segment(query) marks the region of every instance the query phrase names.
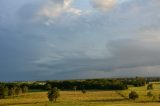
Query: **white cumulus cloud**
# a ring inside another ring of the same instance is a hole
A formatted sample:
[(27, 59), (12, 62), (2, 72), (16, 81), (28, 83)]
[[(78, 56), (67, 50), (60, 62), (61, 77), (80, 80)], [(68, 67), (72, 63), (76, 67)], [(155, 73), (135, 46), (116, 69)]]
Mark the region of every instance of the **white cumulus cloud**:
[(38, 13), (38, 16), (42, 17), (46, 19), (47, 19), (47, 20), (46, 24), (48, 25), (52, 23), (53, 23), (54, 19), (58, 18), (58, 17), (63, 15), (64, 14), (69, 14), (74, 15), (78, 16), (76, 15), (81, 15), (81, 13), (82, 11), (78, 9), (72, 7), (73, 0), (48, 0), (42, 7)]

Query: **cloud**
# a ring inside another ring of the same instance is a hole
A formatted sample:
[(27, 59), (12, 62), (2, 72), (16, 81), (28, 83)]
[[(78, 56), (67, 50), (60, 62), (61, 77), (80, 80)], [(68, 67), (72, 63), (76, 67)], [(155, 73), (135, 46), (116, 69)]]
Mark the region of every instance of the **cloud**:
[(43, 17), (45, 19), (47, 19), (46, 25), (48, 25), (52, 23), (54, 23), (54, 19), (55, 19), (63, 15), (64, 16), (65, 14), (76, 15), (74, 16), (81, 15), (81, 12), (83, 12), (79, 9), (73, 8), (72, 5), (73, 0), (47, 0), (47, 1), (41, 8), (38, 13), (38, 16)]
[(92, 4), (94, 8), (104, 11), (107, 11), (114, 7), (116, 4), (117, 3), (116, 0), (91, 0), (91, 4)]
[[(92, 0), (91, 2), (95, 9), (89, 8), (92, 11), (87, 14), (83, 14), (85, 10), (77, 9), (77, 7), (82, 7), (84, 2), (77, 6), (73, 3), (78, 1), (76, 0), (36, 0), (34, 3), (33, 0), (25, 0), (21, 1), (17, 0), (13, 1), (7, 0), (2, 0), (0, 4), (0, 52), (0, 68), (1, 72), (0, 77), (4, 81), (7, 77), (8, 80), (39, 79), (59, 79), (82, 78), (89, 78), (123, 76), (152, 75), (159, 75), (160, 60), (159, 56), (160, 52), (159, 48), (160, 44), (160, 39), (159, 35), (160, 31), (159, 16), (159, 12), (160, 6), (158, 6), (159, 0), (124, 0), (121, 2), (110, 0)], [(113, 8), (114, 8), (114, 11), (106, 12)], [(104, 12), (98, 11), (96, 9), (104, 11)], [(92, 4), (88, 0), (88, 4)], [(87, 11), (88, 7), (84, 7)], [(9, 76), (8, 73), (12, 73)]]

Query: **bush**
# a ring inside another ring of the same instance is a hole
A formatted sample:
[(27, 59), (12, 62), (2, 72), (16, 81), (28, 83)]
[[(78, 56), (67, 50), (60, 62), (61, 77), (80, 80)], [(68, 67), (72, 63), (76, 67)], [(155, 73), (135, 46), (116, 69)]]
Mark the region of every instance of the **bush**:
[(147, 87), (147, 90), (153, 90), (153, 84), (149, 84)]
[(86, 90), (84, 89), (81, 91), (84, 95), (86, 92)]
[(131, 91), (129, 94), (129, 99), (136, 100), (138, 97), (139, 99), (139, 95), (134, 91)]
[(60, 96), (59, 89), (58, 90), (56, 86), (55, 88), (51, 89), (48, 93), (48, 97), (49, 101), (53, 101), (56, 102), (57, 98)]

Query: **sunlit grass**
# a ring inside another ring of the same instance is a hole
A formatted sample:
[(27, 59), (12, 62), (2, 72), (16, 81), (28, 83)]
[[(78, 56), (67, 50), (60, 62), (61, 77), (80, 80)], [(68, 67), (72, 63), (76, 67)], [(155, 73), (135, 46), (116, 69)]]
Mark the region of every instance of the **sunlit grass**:
[[(132, 87), (127, 90), (117, 91), (88, 91), (86, 92), (88, 93), (84, 94), (80, 91), (75, 91), (77, 92), (71, 91), (61, 91), (60, 94), (61, 94), (56, 103), (49, 102), (47, 96), (47, 92), (34, 92), (25, 94), (18, 97), (11, 98), (5, 99), (0, 100), (0, 106), (6, 105), (17, 106), (160, 106), (160, 104), (158, 101), (158, 96), (160, 93), (160, 89), (158, 89), (160, 86), (160, 85), (155, 85), (153, 86), (157, 89), (152, 90), (152, 92), (156, 97), (157, 100), (156, 101), (152, 101), (152, 99), (146, 96), (148, 91), (147, 89), (146, 91), (146, 87)], [(135, 101), (134, 101), (127, 99), (129, 94), (131, 90), (135, 90), (139, 95), (139, 99), (138, 99)]]

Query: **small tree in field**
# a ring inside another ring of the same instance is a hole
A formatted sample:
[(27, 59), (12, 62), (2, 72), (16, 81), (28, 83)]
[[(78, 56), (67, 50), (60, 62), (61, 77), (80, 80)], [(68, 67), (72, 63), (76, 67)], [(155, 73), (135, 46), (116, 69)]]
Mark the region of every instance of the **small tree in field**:
[(153, 95), (151, 91), (147, 93), (147, 95), (149, 98), (153, 97)]
[(138, 97), (139, 99), (139, 95), (134, 91), (131, 91), (129, 94), (129, 99), (136, 100)]
[(153, 90), (153, 84), (149, 84), (147, 87), (147, 90)]
[(60, 96), (59, 89), (56, 88), (58, 87), (55, 87), (48, 92), (48, 97), (49, 101), (53, 101), (56, 102), (57, 98)]

